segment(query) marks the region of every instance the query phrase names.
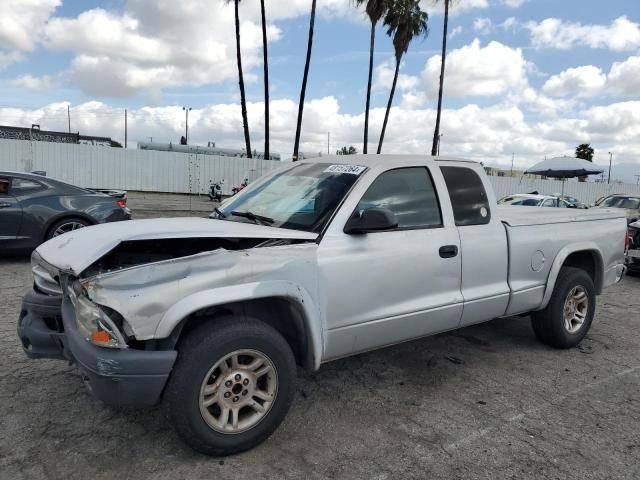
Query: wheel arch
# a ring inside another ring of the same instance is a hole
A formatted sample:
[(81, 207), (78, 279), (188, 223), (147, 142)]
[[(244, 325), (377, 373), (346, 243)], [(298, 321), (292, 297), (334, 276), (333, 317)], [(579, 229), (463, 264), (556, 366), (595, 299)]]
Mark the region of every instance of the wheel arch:
[(42, 241), (46, 241), (48, 235), (51, 229), (54, 225), (62, 220), (81, 219), (86, 221), (90, 223), (90, 225), (94, 225), (98, 222), (89, 215), (79, 211), (70, 211), (68, 212), (62, 212), (52, 218), (48, 219), (43, 229)]
[(569, 266), (581, 269), (588, 273), (593, 281), (597, 296), (601, 293), (603, 287), (604, 271), (604, 267), (602, 255), (597, 245), (591, 242), (585, 242), (577, 244), (569, 245), (563, 248), (557, 255), (550, 270), (545, 291), (540, 309), (542, 309), (546, 307), (554, 290), (558, 276), (562, 267)]
[(291, 347), (298, 364), (307, 370), (315, 370), (319, 368), (322, 355), (322, 331), (319, 312), (307, 291), (300, 286), (287, 282), (271, 282), (267, 284), (263, 283), (227, 287), (199, 292), (180, 300), (165, 313), (155, 331), (154, 338), (167, 340), (172, 348), (179, 343), (185, 334), (202, 324), (229, 315), (252, 318), (263, 322), (275, 328), (287, 341)]

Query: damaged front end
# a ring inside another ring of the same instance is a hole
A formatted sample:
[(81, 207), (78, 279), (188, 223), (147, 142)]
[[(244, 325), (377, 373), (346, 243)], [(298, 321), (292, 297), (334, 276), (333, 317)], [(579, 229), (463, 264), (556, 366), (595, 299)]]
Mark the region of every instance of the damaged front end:
[[(162, 319), (174, 304), (198, 292), (236, 285), (267, 277), (275, 271), (288, 273), (284, 277), (295, 277), (309, 261), (315, 235), (285, 233), (278, 235), (278, 229), (255, 227), (258, 234), (250, 235), (248, 225), (235, 224), (240, 232), (238, 236), (208, 233), (191, 237), (175, 236), (164, 238), (147, 233), (121, 238), (115, 244), (108, 238), (101, 242), (96, 236), (93, 250), (88, 250), (94, 226), (61, 236), (45, 244), (32, 254), (33, 290), (24, 297), (18, 323), (18, 332), (25, 354), (31, 358), (65, 359), (77, 364), (93, 396), (109, 404), (143, 406), (157, 403), (171, 371), (177, 355), (175, 348), (176, 338), (158, 338), (155, 334)], [(79, 252), (77, 258), (70, 252), (75, 246)]]

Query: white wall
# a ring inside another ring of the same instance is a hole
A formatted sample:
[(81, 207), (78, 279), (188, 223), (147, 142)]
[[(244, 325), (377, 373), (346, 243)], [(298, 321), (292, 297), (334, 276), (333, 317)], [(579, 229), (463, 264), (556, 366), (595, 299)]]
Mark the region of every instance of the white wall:
[[(558, 180), (546, 180), (523, 177), (519, 178), (491, 176), (489, 178), (492, 184), (498, 199), (507, 195), (517, 193), (529, 193), (533, 191), (537, 191), (541, 194), (559, 194), (562, 190), (562, 182)], [(574, 197), (585, 203), (589, 204), (601, 197), (613, 193), (640, 194), (640, 187), (635, 184), (612, 184), (588, 182), (580, 183), (573, 179), (565, 182), (564, 193)]]
[[(0, 140), (0, 169), (23, 171), (43, 170), (50, 176), (79, 186), (95, 188), (119, 188), (129, 190), (181, 193), (206, 193), (211, 180), (225, 179), (224, 193), (229, 195), (232, 187), (239, 185), (245, 177), (252, 181), (263, 174), (281, 166), (283, 162), (241, 158), (129, 149), (15, 140)], [(536, 190), (543, 194), (561, 193), (562, 185), (561, 181), (490, 176), (497, 198), (516, 193), (526, 193)], [(565, 184), (565, 193), (575, 197), (586, 203), (591, 203), (601, 196), (611, 193), (627, 193), (640, 194), (640, 187), (634, 184), (580, 183), (568, 180)]]
[(15, 140), (0, 140), (0, 170), (27, 171), (46, 171), (47, 176), (83, 187), (94, 188), (119, 188), (129, 190), (181, 193), (206, 193), (211, 180), (225, 179), (223, 194), (230, 194), (233, 187), (239, 185), (245, 177), (254, 180), (263, 174), (282, 166), (283, 162), (240, 158), (116, 148), (44, 142), (34, 142)]

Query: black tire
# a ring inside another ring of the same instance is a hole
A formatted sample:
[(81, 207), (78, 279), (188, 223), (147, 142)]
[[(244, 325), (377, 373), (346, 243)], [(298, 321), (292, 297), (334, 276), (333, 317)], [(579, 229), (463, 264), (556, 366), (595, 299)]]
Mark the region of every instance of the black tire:
[(77, 217), (67, 217), (56, 222), (50, 226), (45, 237), (45, 241), (54, 238), (56, 231), (61, 227), (68, 224), (79, 224), (83, 226), (83, 227), (88, 226), (93, 224), (87, 220)]
[[(553, 347), (565, 349), (574, 347), (580, 343), (589, 330), (594, 316), (596, 304), (596, 294), (593, 281), (587, 272), (581, 269), (573, 267), (563, 267), (560, 271), (550, 300), (546, 308), (531, 315), (533, 329), (537, 337), (541, 342)], [(564, 314), (565, 300), (575, 287), (582, 287), (587, 297), (587, 310), (584, 321), (577, 331), (571, 333), (565, 326)]]
[[(289, 344), (275, 329), (264, 323), (256, 320), (225, 317), (199, 327), (188, 334), (180, 343), (178, 350), (178, 357), (165, 391), (165, 401), (169, 416), (175, 429), (186, 443), (199, 452), (215, 456), (222, 456), (240, 452), (252, 448), (267, 439), (280, 424), (288, 411), (294, 397), (296, 374), (296, 363)], [(249, 429), (238, 433), (224, 433), (214, 430), (205, 420), (200, 410), (200, 389), (211, 368), (221, 359), (233, 352), (247, 349), (256, 351), (268, 357), (274, 366), (277, 374), (277, 393), (271, 407), (258, 423)]]

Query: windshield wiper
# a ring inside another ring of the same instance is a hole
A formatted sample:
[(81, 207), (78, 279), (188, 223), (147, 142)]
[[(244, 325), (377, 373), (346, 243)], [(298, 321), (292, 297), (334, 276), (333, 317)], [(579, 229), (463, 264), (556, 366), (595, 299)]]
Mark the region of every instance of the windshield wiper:
[(274, 223), (274, 219), (266, 216), (259, 215), (249, 211), (244, 212), (238, 211), (232, 211), (231, 214), (232, 215), (246, 218), (255, 222), (259, 222), (264, 225), (266, 225)]
[(217, 207), (215, 207), (214, 210), (215, 213), (220, 217), (224, 219), (228, 216)]

